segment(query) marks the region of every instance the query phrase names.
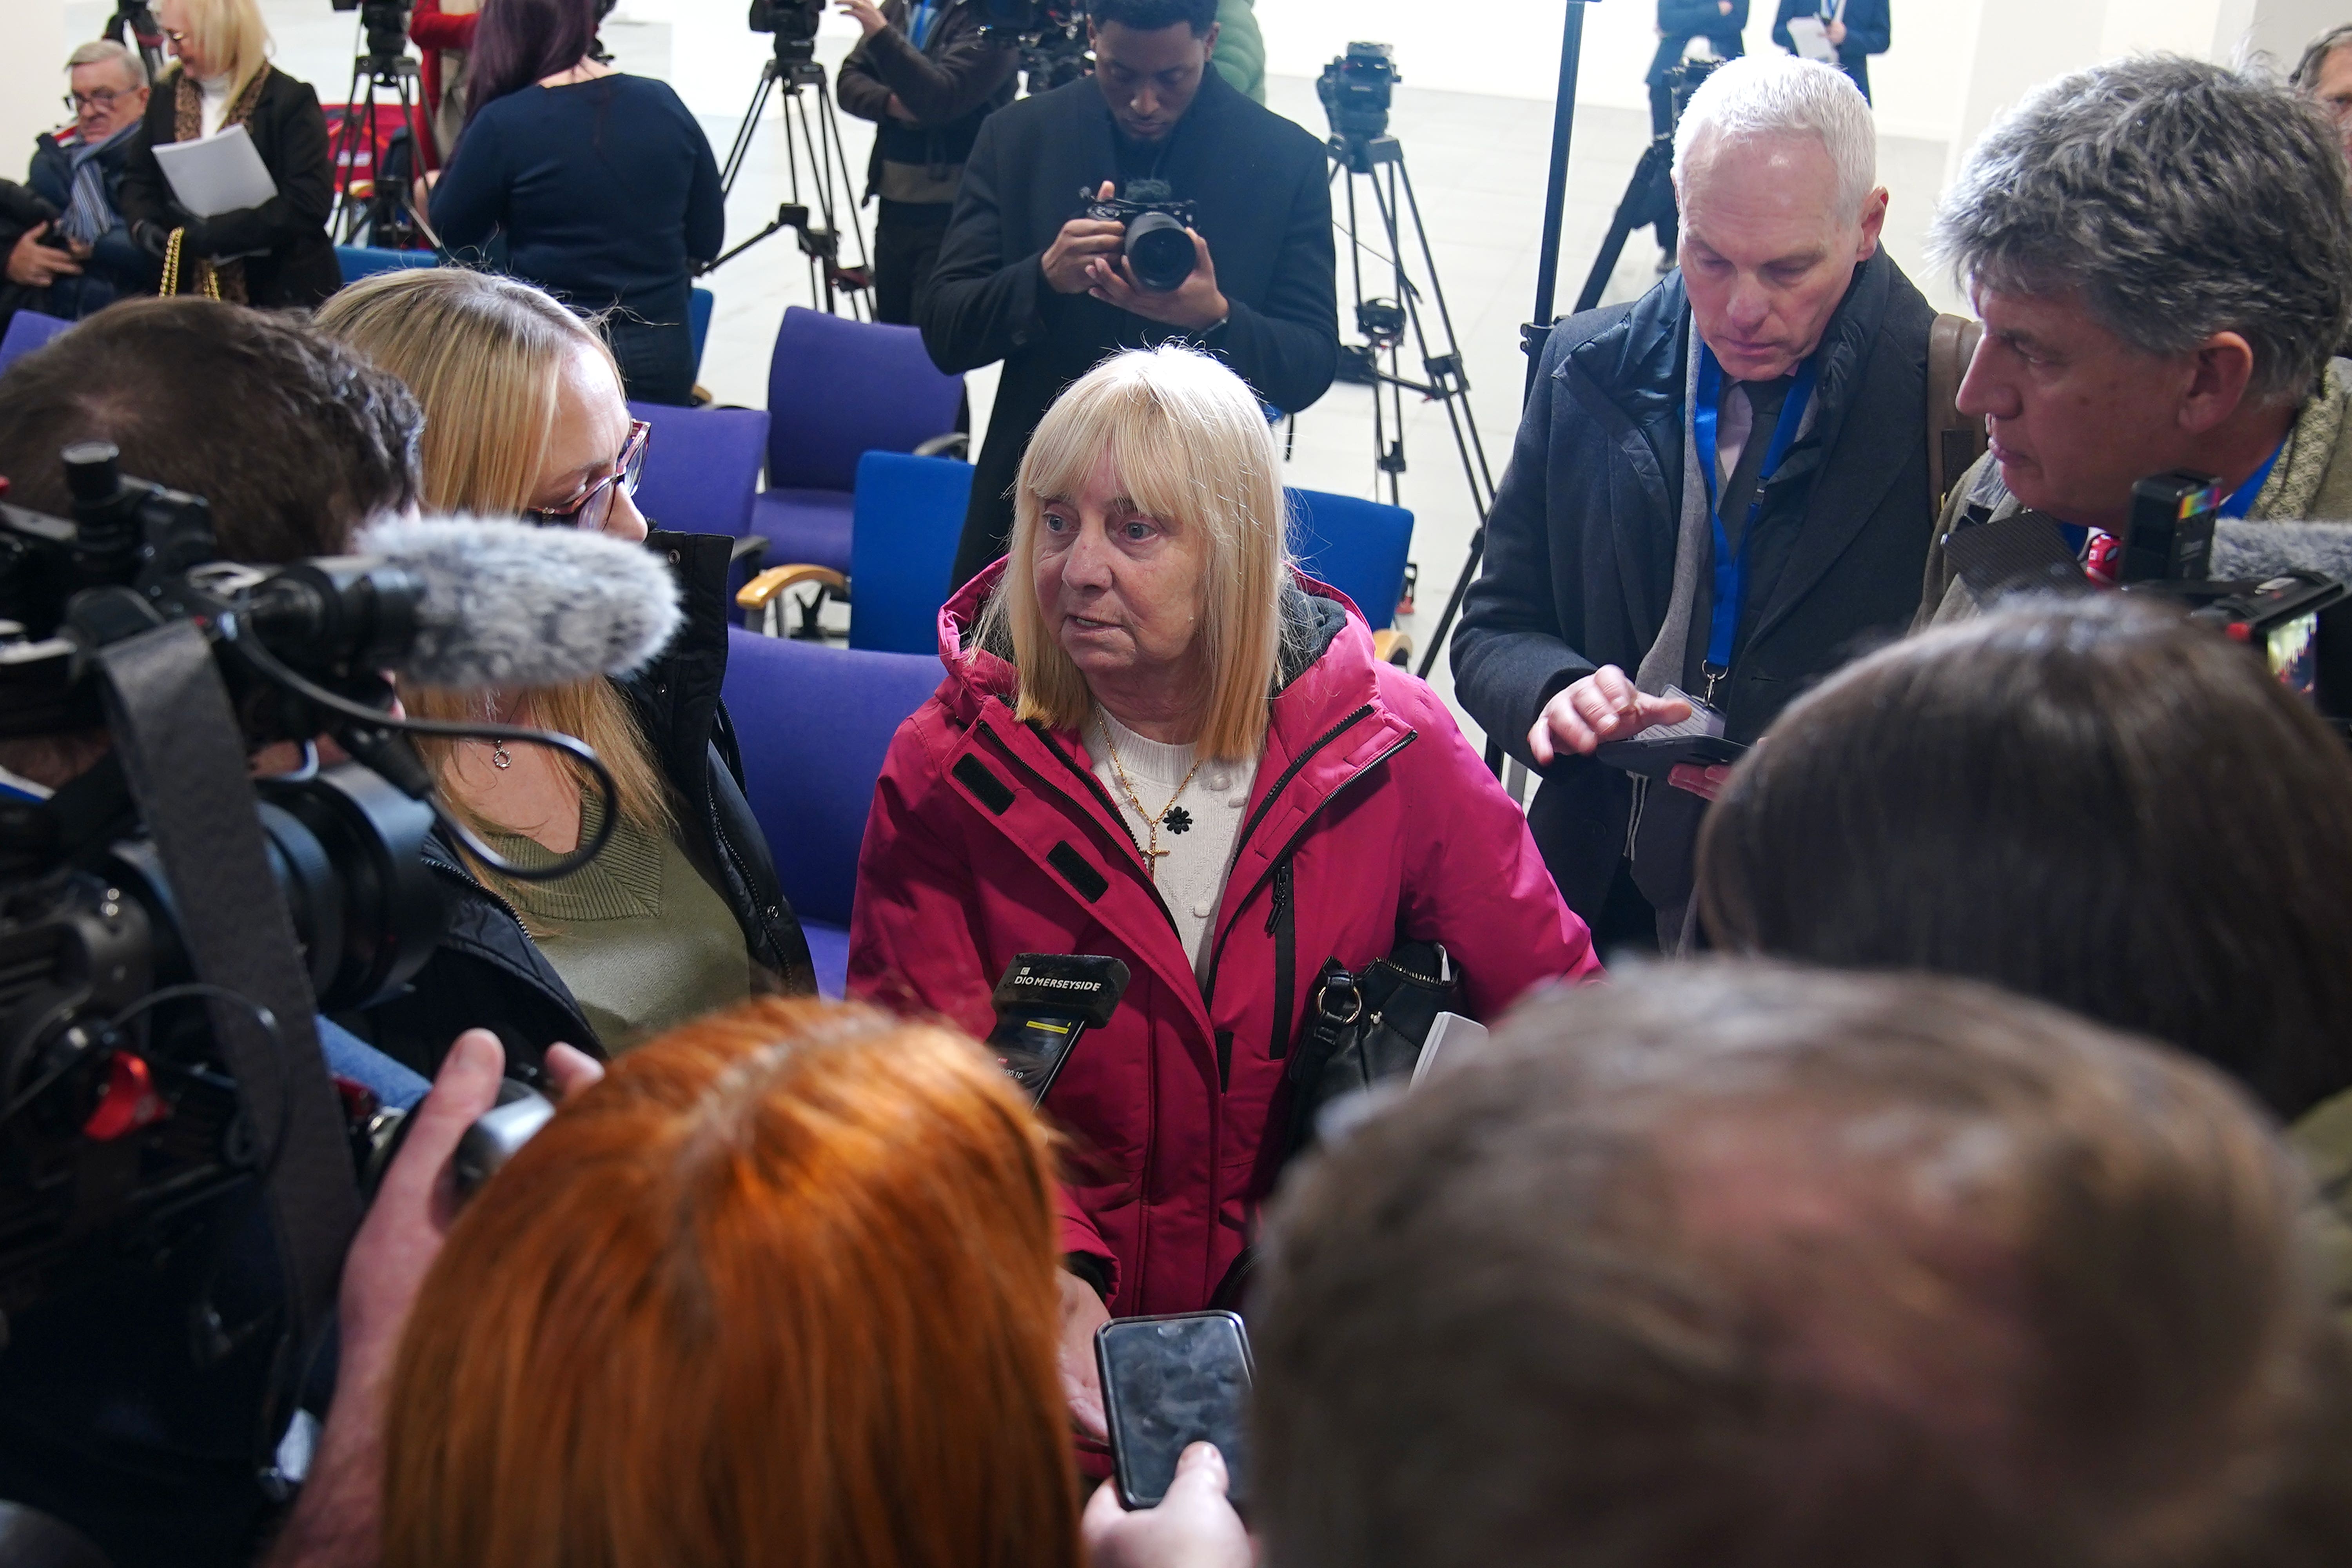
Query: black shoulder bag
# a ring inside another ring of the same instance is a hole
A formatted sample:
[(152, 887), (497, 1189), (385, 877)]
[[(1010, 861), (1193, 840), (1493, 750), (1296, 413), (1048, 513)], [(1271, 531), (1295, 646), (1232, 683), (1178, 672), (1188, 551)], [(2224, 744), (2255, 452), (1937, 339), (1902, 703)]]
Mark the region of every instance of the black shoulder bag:
[(1304, 1035), (1286, 1069), (1294, 1089), (1287, 1150), (1293, 1154), (1313, 1143), (1318, 1119), (1326, 1106), (1344, 1097), (1390, 1080), (1410, 1080), (1439, 1013), (1459, 1010), (1460, 973), (1441, 943), (1407, 941), (1388, 955), (1350, 974), (1336, 959), (1328, 960), (1318, 976)]

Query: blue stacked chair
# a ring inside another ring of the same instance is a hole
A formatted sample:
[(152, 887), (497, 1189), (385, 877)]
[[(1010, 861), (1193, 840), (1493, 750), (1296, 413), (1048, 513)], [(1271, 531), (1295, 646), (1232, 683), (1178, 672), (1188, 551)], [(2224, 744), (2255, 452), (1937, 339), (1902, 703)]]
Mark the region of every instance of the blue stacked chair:
[(739, 738), (750, 801), (767, 837), (782, 886), (807, 935), (823, 995), (842, 995), (859, 849), (883, 760), (899, 724), (935, 691), (943, 675), (937, 657), (843, 649), (801, 640), (768, 637), (731, 629), (724, 695)]

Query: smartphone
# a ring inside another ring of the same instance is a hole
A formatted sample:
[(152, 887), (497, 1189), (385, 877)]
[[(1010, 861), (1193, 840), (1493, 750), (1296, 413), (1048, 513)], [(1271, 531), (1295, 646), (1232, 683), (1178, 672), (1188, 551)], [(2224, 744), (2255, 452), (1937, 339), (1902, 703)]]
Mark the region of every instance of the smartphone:
[(1229, 1476), (1228, 1495), (1238, 1508), (1247, 1498), (1246, 1402), (1254, 1376), (1243, 1320), (1225, 1310), (1113, 1321), (1097, 1331), (1096, 1349), (1108, 1435), (1121, 1500), (1130, 1510), (1155, 1507), (1166, 1496), (1183, 1449), (1198, 1440), (1214, 1443), (1223, 1456)]

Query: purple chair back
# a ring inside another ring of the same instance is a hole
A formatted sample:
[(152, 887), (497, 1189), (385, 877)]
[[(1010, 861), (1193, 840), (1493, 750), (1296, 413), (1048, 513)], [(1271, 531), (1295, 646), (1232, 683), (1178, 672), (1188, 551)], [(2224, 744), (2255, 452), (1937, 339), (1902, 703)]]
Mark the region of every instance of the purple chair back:
[(19, 309), (13, 315), (4, 336), (0, 336), (0, 370), (4, 370), (13, 361), (43, 346), (69, 329), (75, 323), (26, 309)]
[(769, 392), (768, 483), (771, 488), (852, 491), (862, 453), (874, 449), (910, 453), (921, 443), (953, 430), (962, 390), (962, 379), (940, 372), (932, 363), (916, 328), (859, 322), (796, 306), (786, 310), (772, 354)]
[(943, 674), (936, 656), (856, 651), (803, 640), (768, 637), (731, 628), (724, 695), (739, 738), (749, 798), (770, 845), (783, 890), (802, 919), (845, 927), (849, 921), (863, 835), (884, 756), (900, 723), (932, 695)]
[(771, 418), (764, 411), (732, 408), (688, 408), (630, 402), (631, 417), (646, 422), (652, 430), (636, 498), (638, 508), (658, 526), (676, 531), (724, 534), (740, 539), (750, 529)]

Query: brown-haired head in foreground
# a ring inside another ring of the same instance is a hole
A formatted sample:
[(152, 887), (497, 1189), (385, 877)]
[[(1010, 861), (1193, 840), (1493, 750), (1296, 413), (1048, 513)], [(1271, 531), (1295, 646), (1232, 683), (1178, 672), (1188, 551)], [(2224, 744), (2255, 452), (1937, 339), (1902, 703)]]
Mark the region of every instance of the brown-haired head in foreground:
[(395, 1372), (387, 1442), (385, 1563), (392, 1568), (1077, 1568), (1076, 1489), (1052, 1339), (1058, 1312), (1050, 1149), (1045, 1132), (994, 1065), (961, 1036), (854, 1006), (770, 998), (688, 1025), (632, 1053), (528, 1144), (461, 1215), (418, 1300)]
[(1703, 825), (1696, 890), (1707, 931), (1718, 948), (1847, 968), (1928, 971), (1978, 977), (2183, 1047), (2234, 1073), (2286, 1121), (2352, 1085), (2352, 756), (2304, 701), (2270, 677), (2257, 655), (2167, 608), (2108, 595), (2021, 605), (1895, 644), (1858, 662), (1789, 708), (1732, 777)]
[(425, 416), (404, 384), (298, 318), (193, 298), (128, 300), (100, 312), (0, 374), (0, 474), (9, 479), (11, 503), (56, 515), (71, 515), (58, 454), (73, 442), (103, 438), (121, 448), (122, 472), (201, 496), (209, 502), (225, 558), (268, 564), (346, 552), (353, 531), (378, 514), (415, 507), (421, 494), (419, 456)]
[(1283, 1568), (2189, 1568), (2339, 1562), (2352, 1493), (2345, 1351), (2297, 1230), (2305, 1179), (2234, 1085), (2196, 1061), (1975, 984), (1927, 977), (1857, 976), (1717, 961), (1646, 971), (1529, 1006), (1496, 1036), (1496, 1049), (1439, 1076), (1296, 1174), (1279, 1198), (1251, 1321), (1258, 1368), (1256, 1527)]

